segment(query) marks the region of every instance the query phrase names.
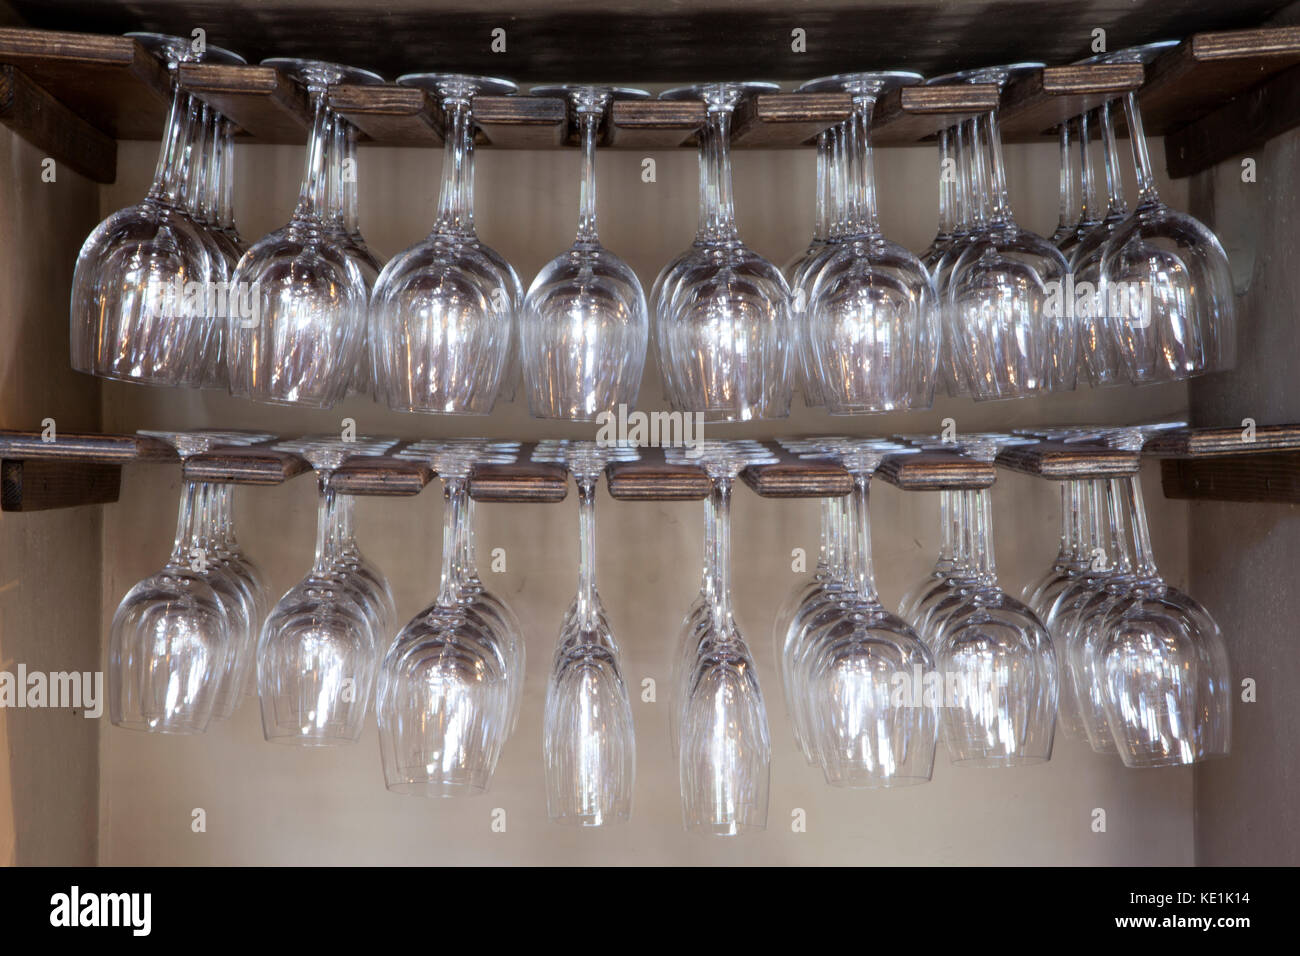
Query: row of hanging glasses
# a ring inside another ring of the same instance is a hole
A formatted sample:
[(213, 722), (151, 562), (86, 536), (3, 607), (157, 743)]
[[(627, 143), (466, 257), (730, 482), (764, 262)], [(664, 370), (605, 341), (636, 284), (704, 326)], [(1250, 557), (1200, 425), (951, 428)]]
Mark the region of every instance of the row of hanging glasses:
[[(1156, 190), (1135, 92), (1121, 97), (1139, 193), (1136, 207), (1125, 204), (1115, 126), (1118, 99), (1060, 126), (1062, 222), (1050, 241), (1018, 226), (1011, 211), (996, 108), (940, 133), (939, 233), (920, 258), (880, 234), (871, 149), (871, 119), (877, 98), (900, 85), (982, 83), (1000, 88), (1043, 64), (1022, 63), (931, 78), (895, 70), (847, 74), (806, 82), (799, 91), (850, 93), (851, 118), (818, 136), (816, 234), (784, 272), (740, 241), (735, 221), (730, 152), (731, 121), (738, 105), (778, 87), (769, 83), (711, 83), (669, 90), (660, 98), (703, 100), (708, 115), (699, 135), (700, 224), (693, 245), (663, 268), (647, 299), (633, 270), (598, 242), (595, 155), (599, 130), (613, 99), (648, 97), (644, 91), (594, 86), (537, 87), (533, 93), (569, 98), (582, 146), (580, 205), (575, 243), (543, 268), (526, 292), (507, 260), (477, 238), (474, 225), (474, 97), (516, 93), (509, 81), (444, 73), (408, 74), (396, 81), (435, 95), (446, 121), (441, 191), (433, 232), (385, 264), (368, 250), (356, 223), (355, 129), (328, 106), (332, 85), (383, 82), (373, 73), (315, 60), (264, 60), (307, 88), (314, 113), (304, 177), (291, 221), (245, 250), (231, 221), (231, 124), (180, 87), (178, 64), (198, 58), (184, 39), (138, 35), (171, 68), (173, 97), (155, 180), (144, 202), (107, 218), (85, 242), (74, 277), (71, 316), (73, 367), (110, 378), (152, 384), (221, 387), (254, 401), (328, 408), (351, 392), (368, 394), (397, 411), (485, 415), (523, 379), (533, 416), (588, 422), (636, 403), (652, 329), (667, 401), (716, 423), (786, 417), (796, 387), (807, 405), (846, 415), (929, 408), (937, 386), (982, 402), (1075, 389), (1081, 368), (1092, 385), (1170, 381), (1232, 367), (1235, 352), (1234, 301), (1226, 257), (1216, 237), (1197, 221), (1162, 204)], [(1092, 136), (1101, 138), (1108, 198), (1104, 213), (1097, 202)], [(1167, 43), (1095, 57), (1101, 62), (1149, 62)], [(236, 55), (208, 46), (204, 62), (242, 62)], [(225, 294), (179, 295), (188, 282)], [(1077, 196), (1072, 141), (1077, 144), (1082, 201)]]
[[(941, 547), (934, 567), (891, 612), (874, 586), (869, 500), (870, 479), (885, 457), (943, 448), (989, 463), (1007, 446), (1047, 439), (1139, 450), (1158, 425), (938, 437), (905, 434), (890, 440), (828, 436), (780, 441), (790, 455), (838, 461), (853, 479), (849, 496), (822, 499), (821, 546), (816, 570), (783, 601), (772, 628), (785, 705), (797, 747), (832, 787), (881, 788), (928, 782), (940, 743), (957, 766), (1008, 767), (1050, 760), (1057, 724), (1130, 767), (1178, 766), (1228, 754), (1230, 738), (1230, 672), (1224, 639), (1208, 610), (1162, 579), (1154, 561), (1139, 476), (1063, 482), (1060, 550), (1046, 572), (1016, 597), (1001, 586), (995, 561), (991, 492), (987, 487), (939, 492)], [(476, 569), (469, 477), (475, 464), (515, 462), (519, 443), (473, 439), (419, 441), (394, 450), (395, 439), (321, 437), (271, 444), (311, 462), (319, 488), (315, 557), (307, 575), (272, 606), (263, 575), (237, 545), (229, 486), (185, 479), (172, 554), (163, 569), (131, 588), (114, 615), (110, 644), (110, 715), (115, 725), (156, 733), (198, 733), (234, 712), (243, 693), (255, 686), (266, 740), (303, 747), (356, 743), (372, 706), (378, 718), (385, 782), (395, 792), (444, 797), (484, 791), (519, 717), (526, 657), (523, 630), (508, 606), (484, 587)], [(671, 659), (669, 738), (678, 766), (683, 822), (690, 831), (731, 836), (765, 827), (772, 747), (763, 692), (732, 598), (730, 501), (734, 482), (744, 468), (776, 461), (768, 447), (753, 441), (704, 441), (693, 450), (667, 449), (668, 461), (703, 468), (713, 486), (705, 510), (702, 586), (682, 621)], [(635, 777), (635, 733), (618, 643), (596, 587), (595, 492), (606, 464), (637, 458), (636, 450), (552, 439), (536, 445), (532, 460), (566, 465), (579, 490), (578, 592), (561, 620), (546, 692), (542, 731), (548, 814), (558, 822), (596, 827), (630, 818)], [(400, 630), (391, 587), (357, 545), (350, 495), (336, 493), (332, 476), (348, 457), (391, 454), (428, 465), (443, 482), (441, 575), (435, 599)], [(266, 443), (272, 436), (243, 432), (146, 433), (170, 442), (184, 459), (220, 446)]]

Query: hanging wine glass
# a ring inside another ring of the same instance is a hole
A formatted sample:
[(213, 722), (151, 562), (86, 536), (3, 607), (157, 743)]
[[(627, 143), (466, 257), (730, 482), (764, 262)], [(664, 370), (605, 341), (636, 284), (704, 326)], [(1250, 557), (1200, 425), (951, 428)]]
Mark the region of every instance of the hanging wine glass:
[(606, 109), (614, 99), (643, 99), (650, 95), (640, 90), (585, 86), (534, 87), (533, 95), (568, 96), (576, 113), (583, 152), (578, 233), (572, 247), (546, 265), (535, 278), (525, 298), (520, 329), (524, 375), (532, 417), (594, 422), (604, 414), (635, 407), (644, 367), (649, 321), (644, 293), (633, 269), (601, 245), (597, 234), (595, 159), (597, 134)]
[(788, 416), (793, 383), (788, 286), (778, 268), (743, 245), (736, 229), (731, 185), (730, 130), (733, 110), (744, 98), (778, 88), (768, 83), (713, 83), (662, 93), (663, 98), (704, 99), (708, 113), (708, 144), (712, 151), (712, 212), (705, 217), (711, 226), (704, 242), (659, 286), (661, 356), (675, 409), (703, 414), (705, 422), (736, 421)]
[(635, 739), (629, 698), (619, 661), (619, 650), (595, 587), (595, 488), (609, 457), (591, 441), (545, 451), (544, 460), (565, 460), (579, 490), (580, 546), (578, 595), (561, 628), (547, 689), (543, 726), (543, 750), (546, 772), (548, 814), (553, 821), (584, 826), (600, 826), (629, 820), (635, 776)]
[[(79, 253), (72, 283), (70, 314), (71, 364), (74, 369), (114, 380), (166, 386), (200, 384), (211, 328), (212, 282), (227, 279), (226, 264), (204, 228), (193, 221), (189, 211), (194, 136), (201, 109), (178, 83), (179, 64), (197, 60), (187, 39), (156, 34), (129, 34), (167, 64), (172, 99), (153, 181), (143, 202), (114, 213), (93, 230)], [(216, 62), (243, 62), (236, 54), (210, 47), (208, 58)]]
[(357, 80), (366, 83), (374, 74), (316, 60), (273, 58), (263, 63), (287, 74), (308, 88), (314, 114), (303, 181), (291, 223), (256, 242), (239, 262), (231, 281), (237, 289), (246, 290), (253, 305), (251, 318), (232, 314), (227, 326), (230, 393), (266, 403), (328, 408), (344, 397), (364, 337), (367, 293), (364, 278), (354, 259), (341, 247), (329, 225), (329, 175), (332, 120), (326, 98), (331, 85)]
[[(1102, 253), (1098, 299), (1108, 303), (1114, 298), (1126, 306), (1106, 309), (1106, 331), (1118, 345), (1119, 356), (1130, 379), (1137, 384), (1170, 381), (1233, 368), (1236, 354), (1236, 317), (1234, 292), (1226, 255), (1216, 235), (1196, 219), (1165, 205), (1158, 197), (1136, 91), (1124, 95), (1124, 110), (1137, 177), (1138, 203), (1129, 218), (1114, 230)], [(1148, 62), (1160, 48), (1140, 47), (1107, 55), (1105, 63)]]
[(509, 81), (442, 73), (425, 73), (400, 76), (397, 83), (436, 92), (446, 119), (442, 186), (435, 228), (427, 238), (392, 258), (377, 279), (371, 304), (372, 346), (379, 356), (376, 366), (378, 392), (394, 410), (449, 414), (489, 414), (507, 378), (517, 311), (524, 295), (516, 273), (500, 255), (477, 239), (473, 219), (473, 98), (479, 94), (512, 94), (517, 88)]
[[(1052, 308), (1052, 288), (1061, 289), (1069, 266), (1054, 245), (1017, 225), (1011, 213), (996, 110), (989, 110), (976, 124), (977, 150), (987, 158), (987, 218), (954, 264), (947, 291), (952, 348), (970, 394), (977, 400), (1026, 397), (1053, 389), (1071, 389), (1075, 386), (1077, 330), (1071, 308)], [(992, 83), (1002, 89), (1012, 77), (1041, 68), (1041, 64), (1020, 64), (972, 71), (961, 75), (970, 82)]]
[(921, 81), (919, 74), (891, 71), (834, 76), (802, 85), (801, 92), (846, 91), (852, 95), (853, 111), (847, 130), (846, 227), (834, 253), (822, 261), (810, 285), (808, 310), (811, 351), (831, 414), (857, 414), (926, 407), (932, 405), (940, 331), (936, 292), (928, 271), (916, 256), (881, 235), (877, 213), (870, 136), (871, 113), (879, 96), (889, 90)]
[(714, 512), (715, 544), (713, 600), (708, 627), (699, 640), (686, 683), (680, 715), (678, 757), (684, 823), (688, 831), (720, 835), (734, 835), (766, 828), (771, 751), (765, 706), (752, 658), (732, 613), (730, 558), (730, 501), (733, 482), (746, 462), (744, 455), (736, 455), (720, 445), (702, 449), (702, 464), (713, 483), (709, 506)]

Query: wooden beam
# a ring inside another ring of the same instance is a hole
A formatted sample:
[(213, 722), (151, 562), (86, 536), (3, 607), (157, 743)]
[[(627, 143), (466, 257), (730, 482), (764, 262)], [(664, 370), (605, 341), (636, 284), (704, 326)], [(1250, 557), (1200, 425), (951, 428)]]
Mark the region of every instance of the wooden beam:
[(1161, 461), (1162, 486), (1166, 497), (1178, 499), (1209, 500), (1243, 502), (1300, 503), (1300, 451), (1286, 451), (1242, 456), (1181, 459), (1172, 458)]
[(110, 503), (119, 499), (121, 467), (115, 464), (79, 463), (54, 460), (4, 460), (0, 464), (0, 509), (6, 512), (25, 512)]
[(166, 67), (134, 39), (126, 37), (0, 27), (0, 63), (18, 67), (39, 86), (81, 118), (116, 139), (158, 140), (162, 135), (171, 89)]
[(543, 149), (558, 147), (563, 144), (568, 130), (567, 103), (559, 98), (511, 95), (507, 96), (481, 95), (473, 99), (473, 120), (485, 139), (485, 143), (498, 148)]
[(33, 82), (14, 66), (4, 65), (0, 67), (0, 121), (18, 135), (61, 164), (97, 183), (112, 183), (116, 177), (116, 143), (113, 138), (85, 121)]

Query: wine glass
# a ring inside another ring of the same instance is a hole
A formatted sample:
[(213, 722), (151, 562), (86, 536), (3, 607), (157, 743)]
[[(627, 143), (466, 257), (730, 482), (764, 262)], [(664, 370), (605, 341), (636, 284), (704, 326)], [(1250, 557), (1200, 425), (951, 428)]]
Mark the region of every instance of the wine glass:
[(479, 793), (487, 788), (509, 731), (511, 703), (508, 657), (501, 634), (462, 600), (456, 563), (462, 551), (465, 509), (449, 506), (466, 492), (473, 459), (468, 454), (444, 451), (435, 458), (445, 497), (441, 585), (435, 602), (408, 623), (390, 646), (381, 666), (377, 702), (383, 765), (387, 789), (406, 794), (445, 797)]
[(547, 690), (543, 726), (543, 750), (546, 772), (548, 813), (553, 821), (591, 827), (627, 821), (630, 816), (635, 774), (635, 737), (628, 693), (619, 662), (619, 650), (597, 592), (595, 578), (595, 495), (597, 482), (607, 462), (606, 450), (589, 441), (551, 450), (544, 460), (565, 460), (579, 491), (580, 546), (578, 595), (560, 630)]
[(341, 567), (339, 524), (343, 504), (332, 483), (334, 471), (352, 454), (351, 443), (337, 440), (296, 442), (276, 447), (304, 455), (315, 469), (318, 483), (318, 507), (315, 557), (308, 575), (279, 600), (264, 624), (258, 645), (257, 672), (264, 735), (267, 741), (313, 747), (352, 743), (359, 739), (374, 690), (383, 623), (365, 586)]
[(377, 350), (377, 391), (394, 410), (449, 414), (489, 414), (507, 378), (517, 312), (523, 296), (518, 276), (502, 257), (478, 239), (473, 224), (473, 98), (479, 94), (512, 94), (517, 88), (509, 81), (442, 73), (423, 73), (400, 76), (397, 83), (432, 91), (438, 95), (446, 121), (442, 187), (435, 227), (427, 238), (392, 258), (379, 275), (371, 301), (371, 348)]
[(578, 234), (572, 247), (543, 267), (530, 286), (523, 305), (520, 340), (530, 411), (533, 417), (594, 422), (604, 414), (635, 406), (644, 367), (649, 322), (645, 296), (634, 270), (600, 244), (597, 231), (595, 161), (596, 139), (604, 112), (614, 99), (642, 99), (650, 95), (641, 90), (590, 86), (546, 86), (532, 89), (536, 96), (568, 96), (577, 116), (583, 152)]
[(935, 675), (935, 660), (913, 629), (899, 617), (883, 609), (875, 588), (870, 539), (868, 496), (870, 477), (886, 454), (910, 451), (890, 442), (851, 440), (836, 445), (837, 456), (854, 479), (851, 507), (854, 543), (851, 559), (851, 585), (829, 621), (810, 633), (794, 664), (795, 686), (806, 703), (806, 732), (829, 785), (858, 788), (892, 787), (927, 782), (931, 776), (937, 739), (937, 701), (927, 689)]
[(702, 463), (713, 484), (709, 504), (714, 516), (715, 540), (713, 599), (707, 626), (696, 647), (683, 695), (679, 728), (678, 761), (684, 825), (688, 831), (717, 835), (735, 835), (766, 828), (771, 751), (765, 706), (752, 658), (731, 611), (730, 505), (732, 486), (747, 459), (725, 447), (713, 446), (702, 450)]
[[(198, 520), (198, 505), (205, 485), (188, 479), (183, 483), (175, 537), (168, 561), (159, 572), (137, 583), (122, 599), (112, 619), (109, 646), (109, 715), (113, 725), (151, 733), (194, 734), (207, 730), (235, 654), (228, 611), (240, 607), (231, 597), (231, 581), (208, 564), (203, 522)], [(183, 459), (211, 447), (209, 436), (167, 432), (166, 436)]]
[(155, 385), (199, 384), (210, 323), (208, 286), (199, 286), (205, 294), (194, 295), (194, 285), (226, 278), (225, 267), (204, 228), (193, 221), (188, 209), (192, 144), (198, 109), (178, 81), (179, 64), (195, 60), (187, 39), (151, 34), (131, 34), (167, 63), (172, 99), (152, 184), (142, 202), (112, 214), (91, 232), (78, 255), (72, 283), (70, 313), (71, 364), (74, 369), (109, 379)]
[(231, 283), (248, 293), (253, 305), (251, 317), (232, 315), (227, 325), (230, 389), (232, 394), (266, 403), (328, 408), (344, 397), (364, 337), (367, 292), (363, 274), (329, 228), (329, 173), (332, 119), (327, 104), (328, 87), (339, 83), (371, 81), (374, 74), (316, 60), (276, 58), (263, 61), (307, 86), (314, 113), (303, 182), (291, 222), (251, 246), (236, 267)]
[[(952, 762), (965, 766), (1006, 767), (1046, 762), (1051, 756), (1058, 697), (1058, 664), (1049, 633), (1033, 611), (1000, 588), (994, 559), (991, 496), (988, 487), (970, 491), (967, 512), (973, 570), (969, 579), (956, 586), (928, 612), (929, 641), (939, 672), (945, 675), (946, 697), (941, 719), (944, 741)], [(1025, 440), (997, 434), (966, 435), (958, 437), (963, 452), (978, 460), (993, 461), (1001, 447)]]
[[(1098, 298), (1108, 304), (1113, 297), (1124, 306), (1106, 309), (1106, 328), (1118, 345), (1119, 356), (1130, 379), (1137, 384), (1177, 380), (1234, 367), (1236, 351), (1235, 298), (1226, 254), (1214, 233), (1191, 216), (1168, 207), (1158, 197), (1136, 92), (1128, 91), (1123, 99), (1138, 188), (1138, 202), (1129, 218), (1115, 229), (1102, 252)], [(1150, 46), (1107, 54), (1106, 63), (1145, 62), (1154, 54)]]
[(732, 194), (729, 138), (733, 111), (745, 98), (778, 88), (765, 83), (711, 83), (664, 92), (663, 98), (703, 99), (707, 108), (707, 143), (713, 167), (705, 220), (709, 225), (704, 239), (659, 286), (661, 361), (670, 385), (670, 398), (678, 411), (701, 413), (708, 422), (728, 422), (788, 416), (793, 383), (789, 290), (779, 268), (744, 246), (736, 230)]
[(879, 96), (891, 89), (920, 82), (920, 74), (892, 71), (838, 75), (803, 84), (803, 92), (846, 91), (852, 95), (853, 110), (847, 133), (846, 168), (846, 226), (833, 254), (822, 261), (811, 281), (807, 307), (810, 348), (830, 413), (846, 415), (930, 407), (933, 397), (940, 330), (935, 287), (927, 269), (913, 253), (881, 236), (877, 213), (870, 139), (871, 113)]
[[(988, 202), (987, 221), (975, 229), (972, 238), (954, 264), (948, 286), (946, 318), (957, 365), (972, 396), (978, 401), (1022, 397), (1075, 386), (1077, 331), (1072, 309), (1051, 307), (1053, 287), (1060, 289), (1069, 267), (1053, 244), (1016, 224), (1010, 207), (996, 109), (984, 114), (976, 128), (977, 150), (988, 158), (987, 176), (982, 185)], [(971, 82), (992, 83), (1001, 88), (1015, 75), (1040, 68), (1042, 64), (1020, 64), (966, 72), (962, 76)]]

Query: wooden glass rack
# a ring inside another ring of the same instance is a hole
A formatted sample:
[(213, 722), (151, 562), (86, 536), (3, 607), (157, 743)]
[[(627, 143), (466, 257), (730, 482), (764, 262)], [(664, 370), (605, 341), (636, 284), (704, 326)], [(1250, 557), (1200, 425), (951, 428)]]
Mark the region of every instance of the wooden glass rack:
[[(1252, 428), (1191, 428), (1159, 433), (1148, 441), (1142, 452), (1122, 450), (1097, 443), (1045, 441), (1005, 448), (994, 464), (976, 460), (956, 451), (937, 449), (886, 456), (875, 477), (904, 491), (964, 490), (992, 486), (998, 467), (1051, 480), (1111, 478), (1136, 474), (1143, 456), (1161, 458), (1163, 490), (1168, 497), (1238, 501), (1300, 502), (1300, 424)], [(140, 435), (60, 434), (47, 441), (40, 431), (0, 431), (0, 501), (5, 511), (32, 511), (117, 501), (123, 464), (179, 463), (177, 453), (165, 442)], [(649, 501), (699, 500), (708, 496), (712, 481), (701, 467), (688, 461), (667, 461), (661, 448), (642, 448), (638, 461), (611, 463), (606, 470), (607, 488), (614, 499)], [(243, 485), (278, 485), (312, 470), (308, 461), (298, 454), (273, 449), (276, 439), (258, 444), (220, 447), (184, 459), (183, 474), (188, 479)], [(831, 457), (793, 456), (774, 442), (765, 443), (774, 462), (747, 467), (740, 477), (761, 498), (835, 497), (850, 493), (853, 480)], [(470, 496), (484, 502), (556, 502), (565, 499), (570, 482), (564, 466), (532, 461), (533, 444), (522, 444), (513, 463), (476, 465), (470, 477)], [(332, 484), (340, 493), (398, 497), (418, 495), (438, 475), (428, 463), (399, 457), (405, 442), (397, 442), (384, 456), (351, 456), (336, 470)]]
[[(1188, 175), (1300, 123), (1300, 97), (1291, 94), (1300, 76), (1300, 27), (1278, 27), (1194, 34), (1147, 66), (1123, 64), (1053, 65), (1029, 75), (1000, 93), (991, 85), (919, 86), (894, 90), (876, 106), (872, 139), (879, 146), (917, 145), (964, 118), (1000, 105), (1003, 136), (1013, 142), (1048, 138), (1062, 120), (1138, 89), (1148, 135), (1168, 135), (1168, 165), (1171, 176)], [(0, 27), (0, 120), (58, 161), (99, 183), (115, 180), (116, 139), (159, 139), (169, 96), (167, 68), (130, 37)], [(257, 65), (183, 64), (178, 82), (232, 121), (245, 142), (305, 143), (311, 117), (305, 92), (277, 70)], [(437, 103), (426, 91), (389, 85), (339, 86), (330, 92), (330, 105), (359, 128), (363, 142), (389, 146), (439, 146), (444, 123)], [(735, 118), (733, 138), (739, 148), (790, 148), (812, 143), (821, 131), (846, 119), (851, 106), (847, 93), (773, 93), (745, 102)], [(564, 100), (522, 95), (477, 97), (473, 106), (481, 144), (500, 148), (540, 149), (576, 145), (575, 121)], [(654, 150), (693, 146), (706, 112), (700, 101), (616, 101), (602, 130), (601, 144), (615, 148)]]

